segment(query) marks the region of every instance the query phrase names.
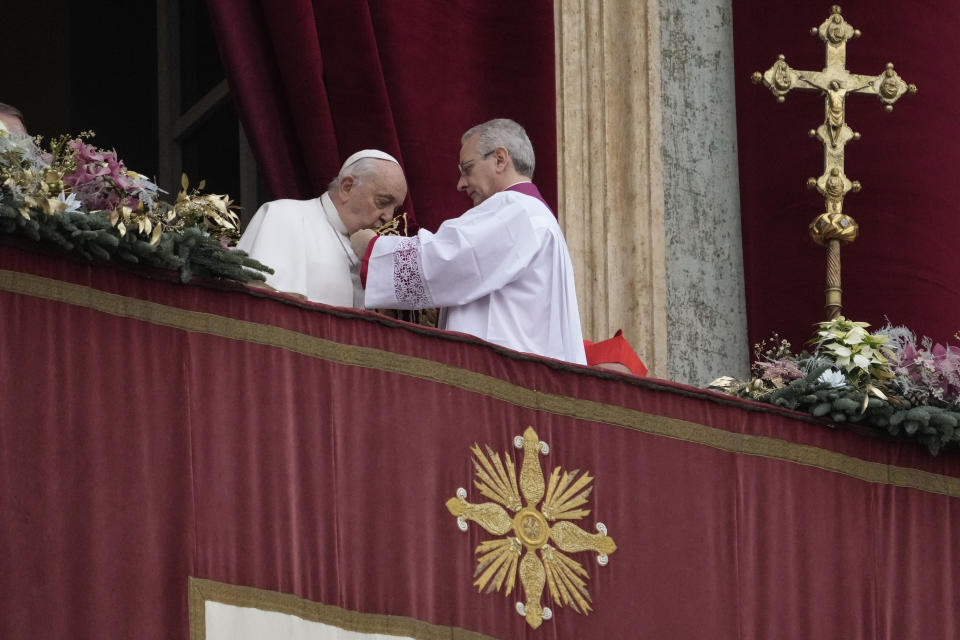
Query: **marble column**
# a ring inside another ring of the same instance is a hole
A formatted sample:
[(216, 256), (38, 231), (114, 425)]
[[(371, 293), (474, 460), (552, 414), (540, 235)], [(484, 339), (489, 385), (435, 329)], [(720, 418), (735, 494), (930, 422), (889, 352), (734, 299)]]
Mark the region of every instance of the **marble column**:
[(609, 337), (620, 327), (654, 376), (700, 386), (721, 375), (747, 376), (748, 362), (740, 228), (730, 0), (692, 0), (682, 3), (671, 0), (555, 0), (559, 195), (559, 215), (574, 261), (585, 338), (596, 340)]

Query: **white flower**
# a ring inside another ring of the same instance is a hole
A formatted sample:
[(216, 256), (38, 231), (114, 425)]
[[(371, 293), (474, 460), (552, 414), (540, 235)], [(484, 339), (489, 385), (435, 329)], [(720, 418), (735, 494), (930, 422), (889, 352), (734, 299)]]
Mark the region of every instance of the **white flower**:
[(72, 193), (67, 197), (62, 189), (57, 198), (66, 205), (64, 212), (73, 212), (77, 211), (81, 208), (81, 204), (74, 193)]
[(824, 371), (817, 380), (818, 383), (824, 383), (829, 385), (830, 387), (835, 388), (846, 386), (847, 382), (843, 373), (836, 369), (829, 369)]

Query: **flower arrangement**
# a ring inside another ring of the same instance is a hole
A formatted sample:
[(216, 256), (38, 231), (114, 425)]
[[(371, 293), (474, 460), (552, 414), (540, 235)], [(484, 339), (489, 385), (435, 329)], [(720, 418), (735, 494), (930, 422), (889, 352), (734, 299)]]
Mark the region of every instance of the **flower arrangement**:
[[(918, 346), (916, 336), (906, 327), (889, 327), (885, 331), (896, 354), (893, 383), (900, 393), (916, 404), (928, 403), (932, 400), (949, 406), (960, 407), (960, 347), (949, 345), (934, 344), (930, 338), (923, 338)], [(954, 335), (956, 339), (960, 340), (960, 335)]]
[(866, 330), (868, 323), (850, 321), (839, 315), (835, 320), (819, 323), (818, 335), (811, 341), (816, 343), (816, 351), (827, 354), (833, 358), (834, 365), (850, 379), (860, 384), (873, 378), (888, 378), (892, 376), (888, 366), (888, 357), (890, 353), (884, 346), (888, 338), (883, 334), (870, 335)]
[(57, 213), (67, 209), (67, 200), (62, 187), (61, 176), (55, 171), (51, 171), (49, 156), (42, 153), (31, 138), (10, 133), (4, 124), (0, 121), (0, 189), (7, 193), (9, 199), (18, 203), (18, 210), (24, 218), (29, 219), (29, 209), (37, 209), (49, 214)]
[(231, 200), (227, 195), (201, 193), (204, 183), (191, 190), (186, 175), (182, 176), (181, 189), (173, 205), (161, 198), (165, 192), (145, 176), (127, 168), (115, 151), (97, 148), (88, 141), (95, 135), (86, 131), (75, 137), (63, 135), (52, 139), (45, 150), (41, 148), (41, 139), (11, 133), (0, 122), (0, 232), (51, 242), (89, 259), (119, 259), (179, 270), (182, 281), (186, 282), (196, 273), (216, 276), (243, 282), (264, 277), (261, 271), (272, 271), (241, 251), (229, 250), (229, 244), (238, 238), (239, 218)]
[(936, 344), (928, 338), (919, 339), (907, 328), (888, 325), (871, 334), (867, 323), (850, 321), (841, 316), (819, 324), (816, 334), (811, 340), (812, 352), (793, 353), (789, 342), (774, 334), (772, 342), (763, 341), (756, 345), (750, 380), (738, 380), (728, 377), (719, 378), (709, 385), (713, 389), (830, 419), (838, 423), (860, 423), (885, 432), (891, 436), (918, 440), (936, 455), (944, 446), (960, 444), (960, 347)]
[(128, 169), (118, 157), (115, 151), (106, 151), (84, 142), (80, 139), (71, 139), (64, 144), (67, 149), (72, 150), (73, 170), (63, 175), (63, 183), (75, 194), (86, 209), (90, 211), (103, 210), (116, 210), (120, 207), (139, 209), (145, 206), (152, 211), (155, 207), (159, 188), (144, 176)]

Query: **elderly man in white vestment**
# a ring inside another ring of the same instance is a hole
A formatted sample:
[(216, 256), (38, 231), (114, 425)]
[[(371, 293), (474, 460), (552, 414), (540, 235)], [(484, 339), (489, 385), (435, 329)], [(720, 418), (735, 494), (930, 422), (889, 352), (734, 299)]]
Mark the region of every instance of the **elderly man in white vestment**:
[(277, 290), (297, 294), (315, 302), (339, 306), (363, 308), (363, 293), (359, 273), (359, 260), (350, 247), (349, 235), (363, 229), (375, 228), (389, 221), (406, 197), (407, 187), (403, 172), (395, 158), (382, 151), (368, 149), (353, 154), (344, 163), (339, 174), (321, 197), (309, 200), (279, 200), (266, 203), (257, 211), (238, 243), (237, 248), (245, 251), (256, 260), (274, 269), (275, 273), (267, 276), (266, 283)]
[(378, 237), (366, 230), (350, 236), (355, 253), (362, 257), (361, 280), (365, 287), (365, 303), (368, 308), (416, 309), (441, 307), (439, 327), (474, 335), (507, 348), (586, 365), (586, 361), (571, 261), (559, 223), (531, 181), (534, 168), (534, 151), (525, 130), (513, 120), (495, 119), (472, 128), (463, 135), (460, 154), (458, 190), (466, 192), (475, 206), (458, 217), (443, 222), (435, 233), (421, 229), (415, 237)]

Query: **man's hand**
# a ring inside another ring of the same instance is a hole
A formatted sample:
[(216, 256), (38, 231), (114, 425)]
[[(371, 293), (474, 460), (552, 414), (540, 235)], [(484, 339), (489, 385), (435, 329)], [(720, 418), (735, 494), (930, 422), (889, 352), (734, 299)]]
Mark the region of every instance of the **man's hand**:
[(377, 235), (372, 229), (361, 229), (353, 234), (350, 238), (351, 247), (358, 258), (363, 258), (370, 241)]

